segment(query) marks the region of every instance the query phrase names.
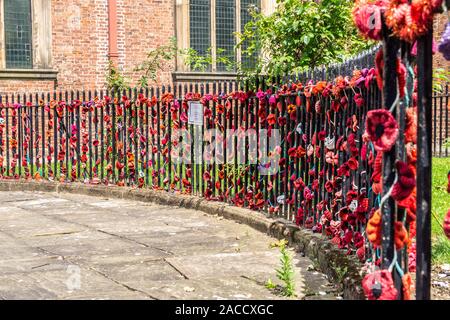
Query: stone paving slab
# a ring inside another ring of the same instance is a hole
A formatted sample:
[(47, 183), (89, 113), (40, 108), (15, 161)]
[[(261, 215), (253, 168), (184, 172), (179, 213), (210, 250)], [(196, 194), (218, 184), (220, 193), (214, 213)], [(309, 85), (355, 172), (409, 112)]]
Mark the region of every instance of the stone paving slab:
[[(0, 192), (0, 295), (0, 299), (282, 299), (263, 285), (269, 279), (278, 284), (276, 276), (280, 255), (278, 249), (271, 249), (269, 245), (276, 240), (247, 226), (197, 211), (155, 204), (80, 195), (31, 192)], [(308, 269), (313, 264), (310, 260), (291, 251), (294, 258), (298, 299), (333, 298), (336, 294), (324, 275)]]

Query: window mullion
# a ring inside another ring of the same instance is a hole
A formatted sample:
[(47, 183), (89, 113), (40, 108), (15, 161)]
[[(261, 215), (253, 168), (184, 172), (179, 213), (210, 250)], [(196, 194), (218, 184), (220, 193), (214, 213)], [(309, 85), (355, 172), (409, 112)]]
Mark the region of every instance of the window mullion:
[(215, 0), (211, 0), (211, 8), (210, 12), (211, 16), (211, 49), (212, 65), (211, 67), (214, 73), (217, 69), (217, 65), (216, 61), (217, 57), (217, 53), (216, 32), (216, 2)]
[[(242, 32), (241, 27), (241, 0), (235, 0), (236, 2), (236, 14), (235, 29), (238, 34), (239, 34)], [(241, 62), (241, 49), (239, 46), (236, 51), (236, 62), (239, 63)], [(240, 37), (237, 36), (236, 39), (236, 44), (240, 41)]]

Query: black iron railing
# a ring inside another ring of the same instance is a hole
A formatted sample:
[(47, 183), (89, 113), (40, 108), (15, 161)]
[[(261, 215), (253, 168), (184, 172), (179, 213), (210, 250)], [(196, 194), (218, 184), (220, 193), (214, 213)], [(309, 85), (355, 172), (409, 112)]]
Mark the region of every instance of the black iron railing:
[(433, 102), (433, 141), (432, 145), (433, 149), (433, 155), (436, 157), (448, 157), (450, 154), (450, 119), (449, 115), (450, 111), (450, 99), (449, 84), (441, 86), (441, 90), (434, 92), (432, 100)]

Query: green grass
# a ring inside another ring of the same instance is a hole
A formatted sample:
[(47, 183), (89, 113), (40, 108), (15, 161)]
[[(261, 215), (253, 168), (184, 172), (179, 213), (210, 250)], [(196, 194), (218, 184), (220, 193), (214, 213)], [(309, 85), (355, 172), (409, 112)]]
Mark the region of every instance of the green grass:
[(439, 264), (450, 263), (450, 241), (444, 234), (441, 226), (445, 216), (450, 207), (450, 194), (447, 193), (447, 175), (450, 170), (450, 158), (434, 158), (432, 166), (432, 210), (433, 214), (432, 221), (432, 226), (433, 248), (432, 253), (433, 263)]

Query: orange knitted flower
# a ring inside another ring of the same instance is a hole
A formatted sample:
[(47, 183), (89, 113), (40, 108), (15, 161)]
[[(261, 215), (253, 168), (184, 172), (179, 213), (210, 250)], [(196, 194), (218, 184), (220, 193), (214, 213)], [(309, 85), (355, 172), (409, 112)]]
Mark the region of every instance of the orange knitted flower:
[(415, 108), (407, 108), (406, 113), (406, 117), (405, 138), (405, 143), (417, 143), (417, 116)]
[(404, 300), (411, 300), (411, 293), (413, 288), (413, 284), (412, 279), (410, 273), (406, 273), (402, 278), (403, 290), (403, 294)]
[(402, 222), (398, 221), (396, 221), (394, 227), (394, 231), (395, 237), (394, 235), (394, 240), (397, 250), (401, 249), (402, 248), (409, 243), (409, 238), (408, 233)]
[(419, 37), (427, 33), (433, 21), (433, 16), (437, 8), (439, 8), (442, 4), (442, 0), (412, 0), (411, 4), (402, 0), (391, 0), (385, 12), (386, 25), (391, 28), (394, 35), (405, 41), (412, 43)]
[(366, 229), (367, 237), (370, 242), (375, 246), (373, 247), (377, 247), (381, 245), (381, 235), (382, 237), (381, 230), (382, 232), (381, 225), (382, 221), (381, 214), (380, 210), (377, 210), (369, 220)]

